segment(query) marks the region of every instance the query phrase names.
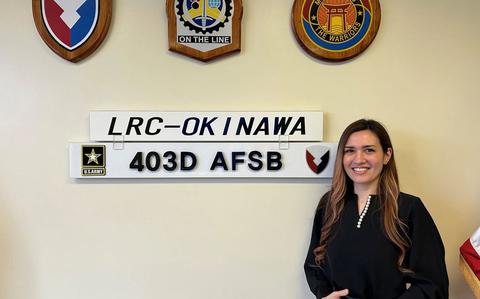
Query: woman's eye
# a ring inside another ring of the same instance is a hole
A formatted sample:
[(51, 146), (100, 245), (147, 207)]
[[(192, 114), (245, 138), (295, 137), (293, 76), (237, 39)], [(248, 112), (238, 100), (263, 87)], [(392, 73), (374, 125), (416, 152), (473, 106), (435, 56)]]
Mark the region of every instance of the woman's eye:
[(351, 153), (354, 151), (351, 149), (346, 149), (345, 148), (344, 153)]
[(365, 150), (367, 151), (365, 152), (372, 153), (376, 151), (373, 149), (369, 148)]

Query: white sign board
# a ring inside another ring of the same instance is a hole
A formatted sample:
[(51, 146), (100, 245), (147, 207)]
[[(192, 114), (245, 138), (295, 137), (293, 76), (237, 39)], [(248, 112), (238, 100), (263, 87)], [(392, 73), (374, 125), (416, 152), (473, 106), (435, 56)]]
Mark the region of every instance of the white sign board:
[(291, 141), (318, 142), (323, 140), (323, 112), (155, 112), (95, 111), (90, 113), (90, 140), (103, 142), (144, 141), (177, 141), (181, 142), (200, 141), (222, 141), (226, 142), (253, 141), (261, 141), (284, 142)]
[(336, 144), (330, 143), (298, 143), (125, 143), (121, 144), (113, 143), (70, 143), (70, 177), (75, 178), (231, 178), (331, 178), (336, 154)]

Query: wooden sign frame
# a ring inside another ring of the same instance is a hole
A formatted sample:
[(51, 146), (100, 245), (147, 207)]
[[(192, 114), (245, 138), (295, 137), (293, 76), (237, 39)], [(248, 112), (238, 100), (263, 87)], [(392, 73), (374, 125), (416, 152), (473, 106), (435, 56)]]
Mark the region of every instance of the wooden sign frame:
[(461, 253), (459, 259), (459, 264), (461, 272), (462, 272), (467, 283), (472, 290), (476, 298), (480, 298), (480, 281), (475, 274), (463, 257)]
[(110, 26), (112, 15), (112, 0), (98, 0), (98, 13), (95, 26), (93, 24), (93, 29), (83, 42), (73, 49), (69, 49), (56, 40), (45, 21), (42, 6), (45, 0), (32, 0), (32, 5), (33, 15), (36, 27), (43, 40), (56, 54), (65, 59), (72, 62), (77, 62), (87, 57), (91, 54), (98, 48), (105, 38), (108, 32)]
[[(241, 23), (243, 15), (243, 7), (242, 0), (223, 0), (232, 5), (233, 14), (225, 16), (229, 19), (224, 23), (231, 22), (231, 42), (222, 46), (217, 47), (213, 49), (201, 51), (178, 41), (178, 23), (181, 21), (177, 14), (179, 3), (188, 0), (167, 0), (166, 4), (168, 20), (168, 28), (169, 50), (175, 52), (194, 58), (201, 61), (206, 62), (224, 55), (233, 53), (241, 50)], [(190, 32), (191, 36), (207, 37), (212, 36), (206, 32), (202, 32), (200, 29), (192, 28), (195, 29)], [(203, 3), (208, 0), (198, 0), (199, 3)], [(217, 29), (220, 33), (221, 28)]]
[(341, 1), (323, 0), (295, 0), (292, 10), (292, 24), (293, 30), (299, 43), (308, 53), (314, 57), (329, 61), (341, 61), (353, 58), (364, 51), (373, 41), (379, 29), (381, 18), (381, 12), (379, 0), (345, 0)]

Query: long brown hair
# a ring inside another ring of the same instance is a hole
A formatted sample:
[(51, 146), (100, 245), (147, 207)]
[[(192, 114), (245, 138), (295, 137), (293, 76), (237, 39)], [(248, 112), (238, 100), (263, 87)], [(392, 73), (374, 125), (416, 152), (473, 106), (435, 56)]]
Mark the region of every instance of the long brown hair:
[(345, 146), (350, 135), (358, 131), (369, 130), (378, 137), (381, 146), (384, 153), (391, 149), (391, 157), (381, 172), (377, 189), (377, 195), (381, 208), (381, 212), (383, 216), (383, 228), (387, 238), (399, 248), (400, 254), (398, 261), (398, 266), (401, 272), (408, 272), (409, 270), (402, 267), (403, 262), (407, 251), (410, 246), (410, 241), (405, 233), (406, 225), (399, 219), (398, 212), (399, 181), (394, 156), (393, 147), (389, 136), (385, 128), (378, 122), (374, 120), (365, 119), (361, 119), (349, 125), (344, 131), (339, 141), (335, 164), (331, 190), (324, 195), (320, 201), (318, 208), (324, 208), (323, 225), (321, 231), (320, 245), (314, 249), (315, 258), (315, 262), (320, 265), (324, 262), (329, 239), (333, 227), (338, 221), (343, 210), (345, 199), (348, 193), (353, 193), (353, 183), (346, 173), (343, 166), (343, 158)]

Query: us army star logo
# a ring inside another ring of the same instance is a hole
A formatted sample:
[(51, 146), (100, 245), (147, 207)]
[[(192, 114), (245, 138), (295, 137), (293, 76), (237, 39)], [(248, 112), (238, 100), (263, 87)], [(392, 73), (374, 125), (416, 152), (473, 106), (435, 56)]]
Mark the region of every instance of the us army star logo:
[(89, 163), (94, 162), (98, 165), (99, 164), (98, 159), (98, 157), (102, 156), (100, 155), (102, 154), (96, 154), (94, 149), (92, 147), (92, 150), (90, 154), (86, 154), (84, 155), (88, 157), (88, 161), (87, 164), (91, 164)]
[(82, 167), (81, 171), (83, 176), (106, 176), (106, 150), (105, 145), (82, 145), (81, 157), (82, 163)]

